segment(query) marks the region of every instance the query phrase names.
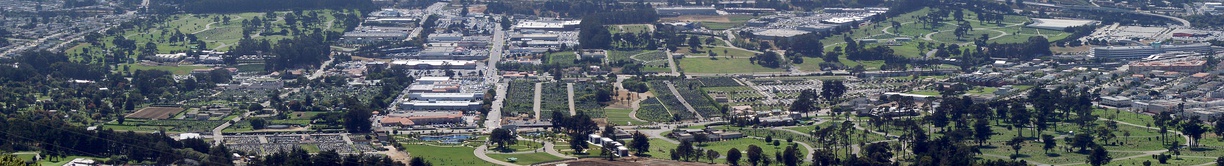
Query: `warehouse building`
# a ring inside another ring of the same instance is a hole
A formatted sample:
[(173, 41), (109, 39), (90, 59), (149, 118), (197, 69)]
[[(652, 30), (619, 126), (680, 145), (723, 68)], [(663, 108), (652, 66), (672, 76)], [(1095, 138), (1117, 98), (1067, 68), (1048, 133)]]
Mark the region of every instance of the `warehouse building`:
[(1146, 46), (1117, 46), (1095, 47), (1092, 50), (1092, 56), (1109, 59), (1141, 59), (1152, 55), (1169, 52), (1189, 52), (1210, 53), (1214, 50), (1209, 43), (1200, 43), (1181, 45), (1163, 45), (1159, 42), (1154, 42)]
[(656, 8), (657, 14), (661, 16), (670, 16), (691, 15), (719, 15), (717, 10), (713, 7), (697, 6), (691, 7), (668, 7)]

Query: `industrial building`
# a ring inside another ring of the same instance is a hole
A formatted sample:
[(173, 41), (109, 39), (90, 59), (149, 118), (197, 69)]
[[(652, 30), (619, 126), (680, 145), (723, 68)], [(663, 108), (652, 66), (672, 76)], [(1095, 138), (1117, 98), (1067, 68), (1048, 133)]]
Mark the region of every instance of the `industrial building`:
[(810, 33), (811, 32), (805, 31), (786, 29), (769, 29), (763, 31), (753, 32), (754, 35), (761, 39), (768, 40), (789, 40), (793, 37)]
[(444, 110), (467, 111), (472, 111), (477, 110), (481, 108), (482, 101), (433, 101), (415, 100), (411, 100), (413, 101), (402, 102), (398, 105), (400, 109), (409, 110)]
[(699, 6), (694, 6), (692, 7), (666, 7), (656, 8), (657, 14), (661, 16), (670, 16), (691, 15), (719, 15), (717, 9), (713, 7)]
[(408, 127), (420, 125), (445, 124), (454, 124), (463, 123), (463, 112), (434, 112), (418, 111), (407, 114), (392, 114), (381, 119), (377, 122), (385, 126), (389, 126)]
[(385, 41), (400, 41), (406, 39), (409, 33), (403, 32), (394, 32), (372, 31), (354, 31), (352, 32), (346, 32), (341, 38), (342, 43), (355, 44), (366, 44)]
[(522, 21), (512, 27), (518, 31), (529, 30), (554, 31), (564, 31), (575, 30), (582, 20), (570, 20), (566, 21)]
[(461, 101), (476, 101), (483, 100), (484, 94), (482, 93), (410, 93), (407, 99), (414, 100), (438, 100)]
[(1099, 23), (1099, 21), (1089, 20), (1065, 19), (1054, 19), (1032, 18), (1033, 23), (1025, 26), (1028, 27), (1042, 29), (1057, 30), (1062, 31), (1069, 27), (1083, 26), (1092, 25)]
[(1110, 59), (1138, 59), (1145, 58), (1152, 55), (1169, 52), (1174, 52), (1178, 51), (1183, 52), (1192, 52), (1209, 53), (1213, 51), (1213, 49), (1209, 43), (1200, 43), (1181, 45), (1163, 45), (1158, 42), (1154, 42), (1146, 46), (1116, 46), (1094, 47), (1091, 54), (1095, 57)]
[(470, 50), (465, 47), (430, 47), (414, 54), (409, 53), (405, 58), (413, 59), (430, 60), (479, 60), (488, 58), (488, 53), (483, 51), (476, 51)]
[(460, 60), (396, 60), (391, 63), (393, 66), (402, 65), (408, 66), (413, 69), (476, 69), (476, 61)]

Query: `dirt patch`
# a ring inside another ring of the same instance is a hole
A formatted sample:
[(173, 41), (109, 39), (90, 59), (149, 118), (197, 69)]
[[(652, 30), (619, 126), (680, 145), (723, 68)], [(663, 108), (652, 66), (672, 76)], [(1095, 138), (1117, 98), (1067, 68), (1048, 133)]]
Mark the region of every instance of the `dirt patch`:
[(611, 166), (687, 166), (710, 166), (714, 164), (685, 162), (647, 158), (635, 157), (628, 157), (626, 158), (620, 158), (615, 161), (610, 161), (600, 158), (590, 158), (566, 161), (554, 163), (539, 164), (543, 166), (556, 166), (561, 164), (570, 165), (588, 165)]
[(719, 16), (697, 15), (683, 15), (685, 16), (670, 17), (666, 17), (660, 18), (660, 22), (711, 22), (730, 23), (731, 21), (728, 16)]
[(479, 5), (475, 6), (469, 6), (468, 8), (468, 12), (471, 13), (483, 13), (486, 9), (487, 11), (487, 6), (483, 5)]
[(174, 115), (184, 110), (183, 108), (173, 107), (146, 107), (125, 116), (126, 118), (143, 119), (168, 119), (172, 115)]

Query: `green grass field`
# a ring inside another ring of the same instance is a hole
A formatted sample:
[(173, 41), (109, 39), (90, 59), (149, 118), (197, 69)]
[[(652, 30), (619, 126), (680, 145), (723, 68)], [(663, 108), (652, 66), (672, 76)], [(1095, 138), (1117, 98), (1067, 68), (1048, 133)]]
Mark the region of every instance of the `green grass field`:
[[(280, 33), (290, 27), (283, 19), (279, 19), (290, 12), (278, 12), (277, 18), (267, 18), (264, 13), (248, 13), (218, 14), (181, 14), (169, 16), (164, 22), (153, 23), (149, 26), (139, 26), (135, 28), (123, 29), (112, 35), (102, 37), (98, 39), (97, 43), (105, 43), (105, 47), (83, 42), (66, 50), (67, 53), (93, 56), (90, 62), (98, 62), (103, 60), (102, 56), (110, 54), (106, 50), (117, 50), (112, 43), (117, 38), (121, 37), (133, 41), (138, 47), (132, 54), (126, 55), (128, 59), (133, 59), (142, 52), (146, 43), (152, 43), (156, 45), (157, 53), (171, 53), (202, 49), (211, 50), (227, 51), (231, 46), (235, 46), (243, 36), (242, 27), (242, 22), (251, 21), (258, 17), (264, 20), (268, 25), (267, 31), (261, 29), (251, 35), (254, 40), (269, 40), (274, 42), (280, 39), (290, 38), (294, 35), (292, 31), (288, 34)], [(345, 26), (333, 16), (334, 10), (312, 10), (304, 12), (317, 12), (320, 21), (297, 27), (301, 29), (310, 29), (319, 28), (327, 31), (342, 32)], [(205, 48), (196, 48), (198, 44), (174, 39), (175, 34), (189, 35), (193, 34), (201, 41), (205, 43)], [(73, 60), (85, 60), (80, 57), (72, 57)]]
[(746, 22), (751, 19), (756, 17), (749, 15), (729, 15), (728, 18), (729, 22), (717, 22), (705, 21), (701, 22), (701, 25), (706, 28), (712, 30), (719, 30), (719, 31), (728, 29), (741, 26)]
[(684, 58), (682, 59), (678, 59), (679, 66), (687, 73), (742, 73), (765, 72), (781, 72), (784, 70), (780, 68), (769, 68), (754, 64), (751, 63), (749, 59), (741, 58), (731, 59), (719, 58), (716, 60), (712, 60), (709, 58)]
[(573, 65), (575, 60), (577, 59), (576, 54), (573, 52), (568, 51), (565, 51), (561, 52), (555, 52), (547, 55), (548, 61), (548, 63), (553, 64), (560, 64), (564, 66)]
[[(900, 15), (887, 20), (860, 27), (849, 34), (853, 39), (879, 39), (883, 42), (899, 37), (910, 37), (913, 41), (900, 43), (900, 46), (889, 46), (899, 55), (907, 57), (919, 57), (924, 55), (924, 51), (917, 48), (916, 42), (923, 42), (939, 44), (967, 44), (972, 45), (973, 40), (984, 34), (992, 38), (987, 42), (1002, 43), (1017, 43), (1026, 42), (1030, 36), (1044, 36), (1051, 41), (1065, 38), (1071, 34), (1066, 32), (1049, 30), (1040, 30), (1032, 28), (1023, 27), (1023, 23), (1029, 21), (1029, 18), (1018, 15), (1006, 15), (1000, 23), (987, 22), (978, 22), (976, 13), (969, 11), (964, 12), (964, 18), (973, 29), (963, 36), (959, 37), (955, 36), (953, 32), (957, 27), (955, 18), (950, 16), (934, 27), (920, 24), (915, 17), (926, 15), (931, 12), (929, 8)], [(844, 46), (844, 39), (840, 37), (828, 37), (820, 41), (826, 46), (826, 50), (830, 50), (835, 46)], [(807, 58), (805, 63), (797, 66), (806, 71), (815, 71), (819, 68), (818, 63), (806, 63), (813, 62), (817, 58)], [(869, 70), (878, 70), (882, 62), (864, 62), (863, 65)], [(845, 59), (844, 54), (840, 61), (848, 67), (852, 67), (858, 64)], [(891, 21), (903, 24), (898, 28), (892, 27)], [(880, 46), (882, 44), (862, 44), (866, 47)], [(930, 40), (926, 40), (929, 35)]]
[(617, 109), (605, 108), (604, 111), (608, 123), (618, 125), (639, 125), (648, 123), (649, 122), (635, 120), (630, 117), (631, 109)]
[[(542, 162), (560, 160), (564, 158), (551, 155), (542, 151), (537, 153), (517, 154), (500, 154), (492, 153), (488, 154), (488, 156), (495, 159), (512, 163), (519, 164), (528, 165)], [(508, 159), (515, 158), (513, 162)]]
[(488, 163), (476, 157), (473, 152), (476, 148), (466, 147), (443, 147), (424, 145), (404, 144), (403, 147), (412, 157), (424, 158), (423, 159), (437, 166), (460, 166), (483, 165), (488, 164)]

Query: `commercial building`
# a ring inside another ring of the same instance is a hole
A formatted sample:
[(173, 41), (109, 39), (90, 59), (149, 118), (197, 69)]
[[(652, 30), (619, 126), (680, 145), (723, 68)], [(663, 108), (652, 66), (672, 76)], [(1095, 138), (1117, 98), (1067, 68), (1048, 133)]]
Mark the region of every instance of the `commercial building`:
[(581, 50), (576, 52), (577, 59), (589, 59), (587, 58), (601, 59), (605, 58), (607, 56), (607, 52), (605, 50), (599, 49), (583, 49)]
[(796, 28), (797, 30), (811, 32), (819, 33), (823, 33), (831, 31), (838, 27), (842, 26), (843, 25), (829, 24), (821, 24), (817, 23), (819, 24), (813, 24), (800, 26)]
[(1186, 60), (1182, 61), (1163, 61), (1141, 62), (1132, 62), (1128, 64), (1130, 72), (1145, 72), (1157, 70), (1164, 71), (1172, 71), (1186, 73), (1192, 73), (1197, 72), (1202, 70), (1206, 62), (1202, 60)]
[(768, 40), (789, 40), (793, 37), (810, 33), (811, 32), (805, 31), (786, 29), (769, 29), (763, 31), (753, 32), (754, 35), (761, 39)]
[(431, 47), (414, 54), (410, 54), (404, 58), (427, 60), (479, 60), (488, 58), (487, 52), (472, 51), (464, 47)]
[(776, 10), (771, 8), (741, 8), (735, 7), (737, 8), (725, 8), (722, 10), (728, 13), (744, 14), (755, 13), (772, 13), (776, 12)]
[(1099, 21), (1089, 20), (1065, 19), (1053, 19), (1033, 18), (1033, 23), (1025, 26), (1027, 27), (1043, 29), (1056, 30), (1062, 31), (1069, 27), (1082, 26), (1093, 25), (1099, 23)]
[(185, 54), (187, 53), (176, 53), (172, 54), (157, 54), (151, 57), (148, 57), (149, 59), (150, 60), (158, 62), (177, 62), (181, 60), (188, 55)]
[(403, 65), (413, 69), (476, 69), (476, 61), (454, 60), (396, 60), (391, 63), (393, 66)]
[(661, 16), (670, 16), (691, 15), (718, 15), (718, 11), (714, 7), (700, 6), (693, 6), (691, 7), (666, 7), (656, 8), (656, 13)]
[(538, 40), (555, 41), (559, 39), (559, 35), (555, 34), (518, 34), (510, 36), (511, 41), (534, 41)]
[(432, 100), (461, 101), (478, 101), (483, 100), (484, 94), (482, 93), (410, 93), (408, 99), (413, 100)]
[(463, 34), (455, 33), (446, 33), (442, 34), (432, 34), (428, 35), (428, 41), (433, 42), (454, 42), (463, 40), (464, 35)]
[(463, 113), (451, 111), (444, 112), (422, 111), (418, 111), (407, 114), (393, 114), (382, 118), (378, 122), (384, 126), (388, 126), (409, 127), (419, 125), (446, 124), (456, 124), (463, 123)]
[(477, 110), (481, 108), (482, 101), (433, 101), (414, 100), (410, 101), (402, 102), (398, 105), (400, 109), (409, 110), (449, 110), (468, 111), (472, 111)]
[(403, 32), (395, 32), (373, 31), (354, 31), (352, 32), (347, 32), (341, 37), (341, 41), (345, 43), (352, 44), (366, 44), (384, 41), (400, 41), (406, 39), (409, 33)]
[(1095, 47), (1091, 50), (1094, 57), (1097, 57), (1109, 59), (1139, 59), (1147, 57), (1151, 55), (1169, 52), (1179, 51), (1184, 52), (1192, 52), (1209, 53), (1213, 51), (1213, 49), (1209, 43), (1200, 43), (1181, 45), (1163, 45), (1158, 42), (1154, 42), (1146, 46), (1117, 46)]
[(566, 21), (522, 21), (512, 27), (516, 30), (531, 30), (554, 31), (567, 31), (576, 29), (581, 20), (570, 20)]

